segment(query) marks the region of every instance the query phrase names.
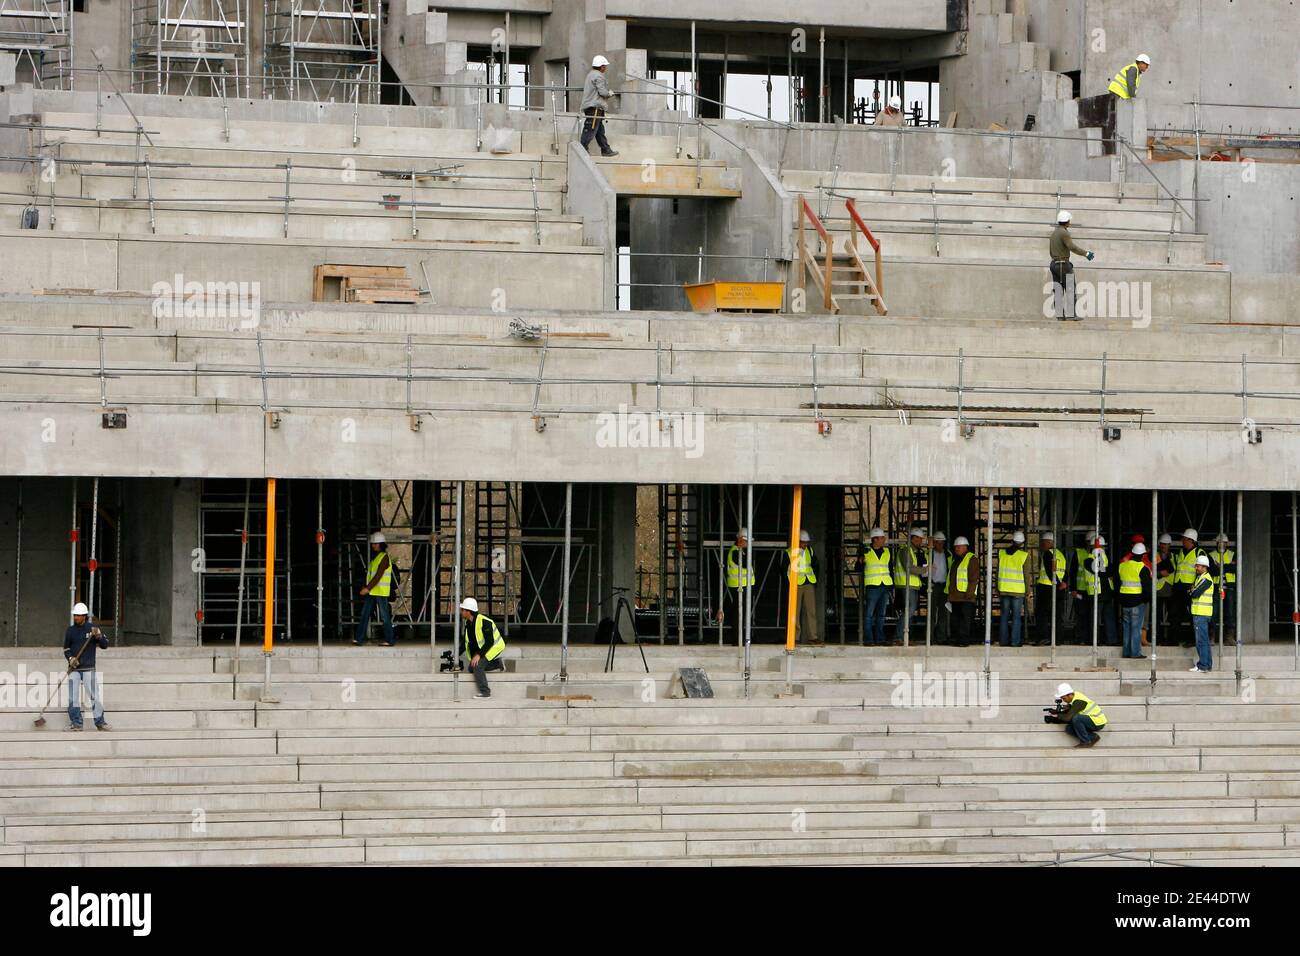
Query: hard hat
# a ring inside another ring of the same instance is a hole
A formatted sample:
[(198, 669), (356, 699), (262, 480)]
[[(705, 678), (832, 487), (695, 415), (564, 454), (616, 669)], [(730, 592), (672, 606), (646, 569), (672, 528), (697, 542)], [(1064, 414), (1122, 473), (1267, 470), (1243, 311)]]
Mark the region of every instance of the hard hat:
[(911, 529), (909, 533), (911, 537), (926, 537), (926, 532), (923, 527), (916, 526)]
[(891, 96), (888, 102), (888, 106), (893, 109), (901, 109), (902, 105), (901, 97), (896, 96)]
[(467, 610), (476, 613), (479, 611), (478, 605), (476, 599), (468, 597), (461, 602), (460, 608), (463, 610)]
[(748, 538), (748, 529), (745, 527), (741, 527), (737, 533), (737, 538)]
[(1145, 538), (1142, 533), (1137, 533), (1132, 536), (1132, 543), (1145, 543)]
[(1045, 541), (1050, 541), (1055, 542), (1055, 536), (1054, 532), (1050, 531), (1045, 531), (1040, 534), (1040, 540)]
[(1198, 531), (1194, 528), (1187, 528), (1183, 533), (1182, 537), (1190, 539), (1194, 541), (1198, 541)]
[(931, 538), (932, 541), (941, 541), (946, 542), (947, 540), (946, 536), (941, 530), (932, 535)]
[(370, 536), (370, 543), (375, 544), (383, 544), (388, 542), (385, 536), (382, 532), (376, 532)]
[(1172, 544), (1172, 539), (1171, 534), (1165, 533), (1160, 535), (1158, 542), (1160, 544)]
[(1060, 683), (1056, 690), (1056, 697), (1061, 698), (1074, 693), (1074, 691), (1070, 684), (1066, 683)]
[(1216, 543), (1228, 543), (1230, 540), (1228, 536), (1225, 532), (1220, 532), (1215, 539)]
[(1058, 213), (1057, 222), (1062, 224), (1072, 222), (1072, 214), (1068, 211), (1062, 210)]
[(592, 68), (598, 68), (608, 66), (609, 62), (605, 56), (597, 54), (592, 61)]
[(1097, 535), (1095, 539), (1095, 545), (1100, 546), (1105, 546), (1107, 542), (1103, 535)]
[(959, 546), (965, 546), (969, 547), (969, 542), (967, 538), (963, 536), (960, 536), (955, 539), (954, 543), (954, 547)]
[(1132, 547), (1132, 554), (1137, 555), (1147, 554), (1147, 550), (1144, 543), (1139, 542)]
[(74, 605), (72, 612), (73, 615), (80, 615), (89, 616), (89, 610), (86, 604), (79, 602)]
[(805, 530), (800, 530), (800, 542), (811, 542), (811, 537), (809, 533)]
[(1208, 568), (1210, 565), (1210, 560), (1207, 554), (1198, 554), (1195, 561), (1195, 566), (1203, 566)]
[(1150, 66), (1151, 62), (1150, 56), (1144, 53), (1140, 53), (1136, 58), (1136, 62), (1145, 64)]
[(1024, 533), (1020, 531), (1017, 531), (1013, 533), (1012, 539), (1013, 543), (1021, 544), (1025, 542), (1025, 537)]
[(887, 533), (882, 529), (877, 527), (871, 529), (868, 536), (873, 539), (879, 537), (885, 537)]

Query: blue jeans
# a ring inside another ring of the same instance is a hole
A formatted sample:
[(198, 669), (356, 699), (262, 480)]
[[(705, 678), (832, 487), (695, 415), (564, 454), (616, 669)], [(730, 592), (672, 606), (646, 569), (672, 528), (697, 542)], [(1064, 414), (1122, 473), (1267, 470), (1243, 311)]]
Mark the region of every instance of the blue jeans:
[(1002, 593), (999, 597), (1001, 611), (999, 629), (999, 645), (1004, 646), (1022, 647), (1022, 622), (1025, 599), (1024, 594), (1010, 594)]
[[(916, 627), (917, 623), (915, 619), (919, 602), (920, 590), (915, 588), (904, 588), (898, 592), (905, 595), (904, 607), (899, 616), (896, 628), (896, 640), (900, 642), (904, 641), (905, 631), (908, 632), (908, 640), (910, 644), (911, 636), (916, 633)], [(921, 634), (923, 642), (924, 631), (922, 629)]]
[(1098, 739), (1097, 726), (1091, 718), (1081, 714), (1074, 716), (1066, 726), (1066, 731), (1082, 742), (1090, 743)]
[(868, 586), (866, 590), (864, 641), (866, 645), (876, 645), (883, 644), (885, 640), (885, 624), (886, 614), (889, 598), (889, 589), (885, 586)]
[(372, 610), (377, 608), (383, 626), (385, 643), (392, 645), (395, 641), (389, 597), (385, 596), (376, 596), (372, 594), (366, 596), (355, 634), (355, 642), (359, 644), (365, 643)]
[(1121, 609), (1123, 628), (1123, 656), (1127, 658), (1135, 658), (1141, 656), (1141, 633), (1145, 620), (1147, 608), (1145, 604), (1140, 604), (1134, 607)]
[(1208, 672), (1212, 669), (1212, 645), (1210, 637), (1211, 616), (1192, 615), (1192, 619), (1198, 655), (1197, 665), (1200, 670)]
[(100, 682), (94, 669), (72, 671), (67, 678), (68, 692), (68, 714), (71, 725), (82, 727), (83, 719), (80, 703), (81, 693), (83, 685), (90, 698), (94, 722), (98, 726), (105, 722)]

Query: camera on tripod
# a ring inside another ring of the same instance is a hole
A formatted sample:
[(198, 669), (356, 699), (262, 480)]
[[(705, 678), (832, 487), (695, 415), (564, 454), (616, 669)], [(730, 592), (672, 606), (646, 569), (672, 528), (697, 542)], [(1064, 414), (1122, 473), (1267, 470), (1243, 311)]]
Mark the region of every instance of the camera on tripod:
[(440, 656), (441, 660), (439, 668), (439, 672), (450, 672), (457, 669), (453, 653), (450, 649), (442, 652)]
[(1049, 723), (1055, 722), (1065, 715), (1071, 710), (1070, 705), (1066, 703), (1060, 698), (1054, 698), (1054, 706), (1042, 708), (1044, 715), (1044, 722)]

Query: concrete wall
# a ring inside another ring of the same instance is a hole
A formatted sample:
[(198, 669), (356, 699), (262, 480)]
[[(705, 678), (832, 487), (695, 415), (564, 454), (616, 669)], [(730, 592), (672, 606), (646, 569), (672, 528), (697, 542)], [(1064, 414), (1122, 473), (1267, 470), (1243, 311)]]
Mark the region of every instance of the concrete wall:
[[(580, 297), (585, 301), (596, 300), (596, 307), (613, 308), (617, 278), (617, 196), (589, 154), (576, 142), (570, 141), (569, 146), (568, 191), (566, 195), (566, 213), (583, 217), (584, 244), (594, 247), (601, 255), (601, 269), (598, 277), (587, 277), (588, 285)], [(547, 276), (544, 281), (549, 282), (554, 278)]]
[(1198, 186), (1193, 161), (1158, 164), (1155, 172), (1182, 197), (1192, 197), (1199, 191), (1199, 230), (1207, 235), (1207, 259), (1228, 262), (1236, 274), (1288, 274), (1295, 277), (1300, 265), (1300, 165), (1293, 164), (1200, 162)]

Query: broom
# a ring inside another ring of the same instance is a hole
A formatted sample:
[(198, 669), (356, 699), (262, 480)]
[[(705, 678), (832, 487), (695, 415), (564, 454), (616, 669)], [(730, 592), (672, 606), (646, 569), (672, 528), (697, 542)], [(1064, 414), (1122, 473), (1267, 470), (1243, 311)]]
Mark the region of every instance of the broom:
[(46, 722), (44, 715), (45, 711), (53, 700), (56, 699), (64, 681), (74, 668), (71, 660), (79, 660), (81, 655), (97, 635), (93, 630), (75, 656), (69, 660), (67, 670), (61, 678), (53, 694), (46, 702), (35, 721), (35, 727), (39, 728), (44, 726)]

